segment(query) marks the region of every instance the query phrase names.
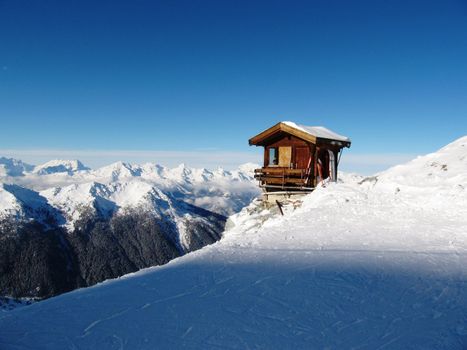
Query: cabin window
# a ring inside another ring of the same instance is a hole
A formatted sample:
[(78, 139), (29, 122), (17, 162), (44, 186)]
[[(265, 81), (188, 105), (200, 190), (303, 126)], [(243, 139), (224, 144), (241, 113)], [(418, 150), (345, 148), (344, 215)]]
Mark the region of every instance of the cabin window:
[(278, 148), (274, 147), (270, 147), (272, 148), (269, 148), (269, 166), (277, 166), (278, 164)]

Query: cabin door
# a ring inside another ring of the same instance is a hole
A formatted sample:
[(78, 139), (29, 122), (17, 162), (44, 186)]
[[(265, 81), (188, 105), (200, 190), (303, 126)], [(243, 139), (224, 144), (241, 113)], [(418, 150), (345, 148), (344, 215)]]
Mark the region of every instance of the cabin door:
[(310, 152), (308, 147), (296, 147), (295, 150), (295, 168), (298, 169), (307, 169), (310, 159)]
[(292, 149), (293, 148), (289, 146), (287, 147), (283, 146), (285, 147), (279, 147), (279, 162), (278, 166), (280, 167), (284, 167), (289, 168), (291, 164)]

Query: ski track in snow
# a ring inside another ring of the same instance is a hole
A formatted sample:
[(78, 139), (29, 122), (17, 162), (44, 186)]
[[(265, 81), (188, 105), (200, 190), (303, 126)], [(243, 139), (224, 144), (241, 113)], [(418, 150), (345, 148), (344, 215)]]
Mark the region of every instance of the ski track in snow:
[[(436, 253), (319, 251), (241, 248), (220, 243), (162, 267), (151, 268), (124, 278), (57, 297), (7, 314), (0, 321), (2, 328), (0, 338), (5, 348), (19, 348), (33, 344), (42, 349), (114, 349), (155, 348), (168, 349), (181, 347), (198, 348), (343, 348), (393, 349), (416, 343), (413, 348), (462, 348), (466, 339), (462, 332), (465, 328), (467, 305), (467, 280), (463, 267), (467, 262), (465, 254)], [(8, 344), (5, 339), (15, 340)]]

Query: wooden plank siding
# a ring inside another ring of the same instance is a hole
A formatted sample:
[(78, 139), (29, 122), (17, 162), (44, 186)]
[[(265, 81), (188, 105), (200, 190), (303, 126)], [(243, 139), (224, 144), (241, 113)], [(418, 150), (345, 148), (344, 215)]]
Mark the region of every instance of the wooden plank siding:
[[(260, 181), (261, 185), (274, 185), (298, 187), (305, 187), (313, 184), (314, 170), (313, 172), (314, 163), (313, 156), (310, 162), (310, 157), (314, 152), (314, 145), (299, 138), (285, 133), (280, 133), (269, 139), (271, 143), (264, 147), (264, 168), (255, 170), (255, 177)], [(271, 148), (278, 149), (279, 164), (275, 165), (270, 165), (270, 161), (269, 157)], [(286, 149), (287, 155), (283, 154)], [(308, 166), (312, 167), (307, 170)], [(289, 159), (286, 162), (285, 158)]]
[[(296, 150), (298, 146), (299, 147), (309, 149), (309, 144), (306, 142), (296, 137), (286, 134), (282, 134), (280, 138), (275, 140), (276, 141), (265, 147), (264, 160), (264, 167), (268, 167), (270, 162), (269, 157), (269, 150), (272, 148), (291, 147), (291, 162), (294, 168), (299, 168), (297, 163), (303, 164), (303, 163), (307, 164), (308, 162), (310, 153), (302, 154), (298, 157), (305, 157), (306, 159), (297, 158)], [(281, 157), (280, 152), (279, 153), (279, 157)]]

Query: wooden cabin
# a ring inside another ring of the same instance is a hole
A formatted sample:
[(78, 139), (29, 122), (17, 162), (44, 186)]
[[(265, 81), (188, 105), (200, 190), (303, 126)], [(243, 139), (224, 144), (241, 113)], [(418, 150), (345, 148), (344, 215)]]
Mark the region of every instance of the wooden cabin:
[(350, 139), (321, 126), (313, 127), (298, 125), (292, 122), (280, 122), (250, 139), (249, 145), (264, 146), (264, 163), (262, 169), (255, 169), (255, 177), (260, 181), (260, 186), (267, 192), (292, 191), (305, 192), (312, 191), (318, 183), (326, 179), (337, 181), (337, 171), (340, 158), (343, 148), (350, 147), (351, 143)]

